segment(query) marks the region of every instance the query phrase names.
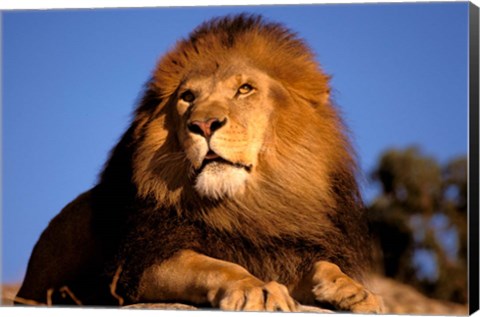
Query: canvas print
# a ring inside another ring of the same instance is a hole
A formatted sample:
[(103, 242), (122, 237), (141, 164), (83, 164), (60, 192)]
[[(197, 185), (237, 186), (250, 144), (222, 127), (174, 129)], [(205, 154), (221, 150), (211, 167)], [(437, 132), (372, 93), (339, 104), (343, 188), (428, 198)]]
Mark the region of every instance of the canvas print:
[(300, 5), (24, 11), (3, 12), (3, 151), (2, 306), (67, 306), (160, 309), (333, 313), (467, 315), (476, 286), (469, 279), (469, 260), (479, 253), (469, 253), (469, 114), (471, 86), (472, 10), (479, 10), (468, 2), (453, 3)]

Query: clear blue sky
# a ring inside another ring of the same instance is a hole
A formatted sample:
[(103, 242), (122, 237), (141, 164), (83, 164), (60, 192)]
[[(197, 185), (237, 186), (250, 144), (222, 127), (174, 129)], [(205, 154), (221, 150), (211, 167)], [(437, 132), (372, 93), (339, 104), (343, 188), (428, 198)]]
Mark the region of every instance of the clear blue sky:
[[(282, 22), (306, 39), (316, 53), (323, 68), (333, 76), (334, 97), (351, 129), (364, 173), (371, 171), (380, 153), (387, 148), (417, 144), (428, 154), (443, 162), (467, 152), (468, 3), (409, 4), (326, 5), (135, 9), (28, 11), (3, 12), (3, 120), (2, 125), (3, 157), (3, 229), (3, 277), (5, 282), (15, 282), (22, 279), (30, 253), (41, 232), (64, 205), (94, 184), (108, 153), (127, 126), (135, 103), (158, 58), (181, 37), (185, 36), (197, 25), (210, 17), (237, 12), (261, 13), (270, 20)], [(367, 200), (374, 192), (374, 188), (365, 185), (364, 190)]]

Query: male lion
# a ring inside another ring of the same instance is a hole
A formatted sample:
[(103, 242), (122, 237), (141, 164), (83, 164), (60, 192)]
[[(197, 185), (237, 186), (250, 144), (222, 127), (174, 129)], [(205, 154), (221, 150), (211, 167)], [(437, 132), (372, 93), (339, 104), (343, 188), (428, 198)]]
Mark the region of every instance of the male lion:
[(52, 220), (35, 247), (17, 301), (28, 299), (43, 303), (79, 303), (93, 305), (127, 304), (143, 302), (180, 302), (229, 310), (297, 311), (300, 303), (324, 305), (339, 310), (370, 313), (381, 312), (380, 300), (360, 283), (369, 261), (369, 244), (363, 210), (355, 178), (356, 166), (341, 120), (330, 102), (328, 78), (320, 69), (308, 47), (292, 33), (278, 24), (266, 22), (259, 16), (240, 15), (216, 19), (202, 25), (161, 59), (151, 79), (131, 125), (113, 151), (96, 186), (70, 203)]

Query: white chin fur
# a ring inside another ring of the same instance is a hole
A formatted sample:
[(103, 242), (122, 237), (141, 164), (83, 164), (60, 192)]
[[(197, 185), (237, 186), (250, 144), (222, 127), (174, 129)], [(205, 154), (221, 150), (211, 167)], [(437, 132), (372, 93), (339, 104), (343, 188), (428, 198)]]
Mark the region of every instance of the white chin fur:
[(197, 177), (195, 188), (200, 195), (214, 199), (218, 199), (226, 197), (231, 197), (243, 193), (248, 175), (248, 172), (242, 168), (229, 165), (227, 164), (214, 162), (207, 165)]

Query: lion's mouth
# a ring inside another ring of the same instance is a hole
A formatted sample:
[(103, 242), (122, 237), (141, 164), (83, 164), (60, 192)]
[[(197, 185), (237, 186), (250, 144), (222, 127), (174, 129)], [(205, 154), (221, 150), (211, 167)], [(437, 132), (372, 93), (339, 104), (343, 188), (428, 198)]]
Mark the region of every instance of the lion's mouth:
[(247, 172), (251, 172), (252, 166), (253, 165), (248, 165), (236, 162), (233, 162), (223, 158), (213, 151), (209, 150), (204, 159), (201, 166), (197, 169), (197, 174), (201, 173), (205, 167), (211, 164), (222, 164), (229, 165), (234, 167), (241, 168), (245, 169)]

